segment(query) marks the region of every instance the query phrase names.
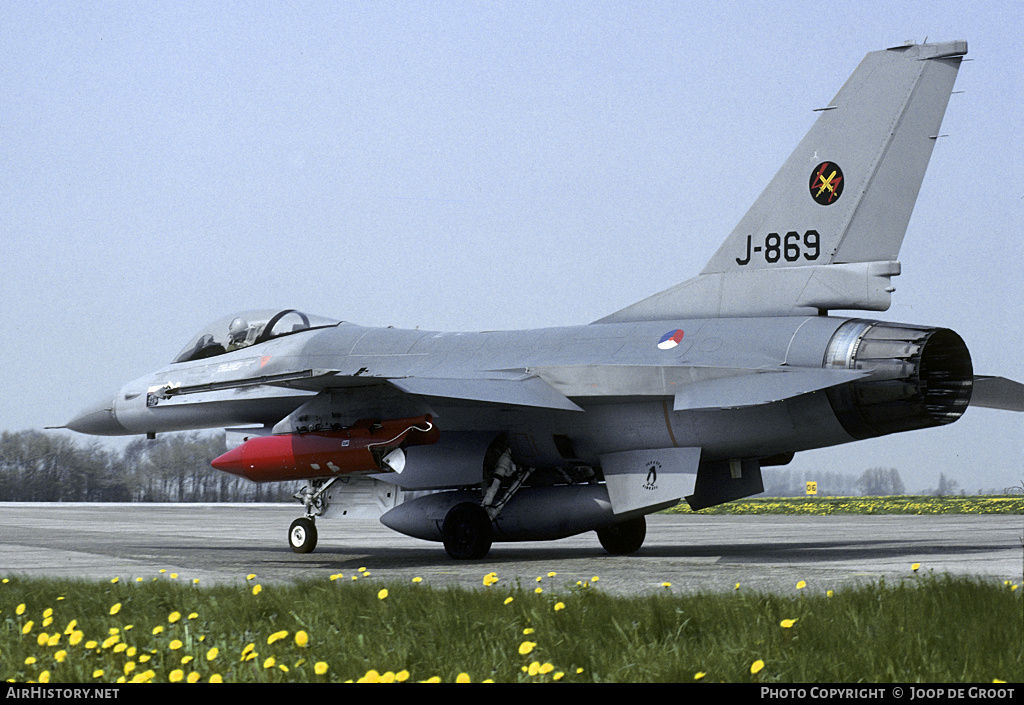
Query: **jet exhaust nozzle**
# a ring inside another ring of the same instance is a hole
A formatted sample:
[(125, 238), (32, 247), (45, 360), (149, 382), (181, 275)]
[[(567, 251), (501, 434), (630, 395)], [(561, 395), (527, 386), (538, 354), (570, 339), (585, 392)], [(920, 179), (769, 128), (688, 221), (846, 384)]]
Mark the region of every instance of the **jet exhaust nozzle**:
[(439, 439), (439, 431), (429, 415), (418, 417), (379, 421), (363, 419), (350, 427), (341, 430), (255, 437), (213, 460), (211, 464), (214, 468), (258, 482), (301, 480), (362, 472), (401, 471), (404, 467), (403, 446), (433, 444)]
[(843, 324), (831, 338), (822, 367), (871, 370), (872, 374), (860, 380), (830, 388), (827, 393), (834, 412), (846, 431), (857, 440), (894, 433), (943, 425), (956, 421), (969, 406), (973, 384), (973, 367), (968, 349), (959, 335), (948, 329), (919, 327), (854, 319)]

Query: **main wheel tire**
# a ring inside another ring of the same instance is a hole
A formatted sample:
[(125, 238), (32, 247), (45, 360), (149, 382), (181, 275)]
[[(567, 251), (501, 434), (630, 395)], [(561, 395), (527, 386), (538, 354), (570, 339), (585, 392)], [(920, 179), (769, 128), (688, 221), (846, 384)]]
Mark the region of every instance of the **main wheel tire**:
[(601, 544), (611, 555), (628, 555), (637, 551), (642, 545), (646, 536), (646, 521), (644, 516), (640, 517), (607, 527), (596, 531)]
[(317, 532), (314, 521), (308, 518), (303, 517), (295, 520), (291, 525), (288, 534), (289, 545), (294, 552), (299, 553), (310, 553), (315, 549), (317, 542)]
[(493, 532), (491, 521), (485, 510), (478, 505), (470, 502), (463, 502), (449, 509), (442, 526), (442, 537), (445, 548), (450, 557), (457, 560), (476, 560), (486, 557), (492, 544)]

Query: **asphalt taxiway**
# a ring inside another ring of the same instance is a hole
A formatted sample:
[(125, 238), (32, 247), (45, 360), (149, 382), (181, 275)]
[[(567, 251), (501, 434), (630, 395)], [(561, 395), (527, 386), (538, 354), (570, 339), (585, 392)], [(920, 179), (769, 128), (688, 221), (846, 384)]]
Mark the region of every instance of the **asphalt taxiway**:
[(286, 528), (302, 511), (297, 505), (107, 504), (1, 503), (0, 508), (0, 576), (66, 576), (93, 579), (174, 579), (202, 584), (244, 583), (251, 573), (262, 585), (340, 575), (378, 581), (407, 581), (420, 576), (426, 583), (480, 587), (485, 574), (495, 571), (501, 583), (534, 586), (538, 576), (547, 588), (564, 588), (598, 575), (600, 588), (612, 593), (635, 594), (667, 589), (686, 592), (744, 589), (788, 593), (802, 580), (809, 590), (820, 591), (880, 580), (913, 579), (912, 564), (920, 564), (917, 574), (971, 575), (1020, 583), (1024, 572), (1024, 517), (999, 515), (885, 516), (736, 516), (656, 515), (648, 517), (648, 536), (641, 550), (628, 558), (606, 555), (593, 532), (553, 542), (495, 544), (486, 560), (470, 562), (451, 561), (440, 544), (409, 538), (392, 532), (372, 519), (319, 520), (319, 545), (312, 554), (294, 554), (286, 544)]

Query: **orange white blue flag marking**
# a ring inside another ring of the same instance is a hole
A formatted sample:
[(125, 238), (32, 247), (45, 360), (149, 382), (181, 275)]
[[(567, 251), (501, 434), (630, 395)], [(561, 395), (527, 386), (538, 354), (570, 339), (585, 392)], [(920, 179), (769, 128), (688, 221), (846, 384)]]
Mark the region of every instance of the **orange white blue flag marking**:
[(681, 329), (677, 329), (668, 332), (661, 338), (657, 345), (659, 349), (666, 350), (676, 347), (682, 340), (684, 336), (684, 331)]

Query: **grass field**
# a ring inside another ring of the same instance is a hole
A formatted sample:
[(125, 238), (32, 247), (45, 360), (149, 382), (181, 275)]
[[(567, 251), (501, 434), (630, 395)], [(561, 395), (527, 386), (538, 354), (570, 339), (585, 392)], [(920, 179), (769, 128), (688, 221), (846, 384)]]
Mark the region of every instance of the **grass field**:
[(908, 573), (906, 581), (812, 594), (795, 586), (791, 595), (767, 595), (738, 590), (731, 594), (680, 595), (669, 592), (633, 598), (609, 596), (595, 583), (561, 586), (556, 575), (541, 576), (542, 590), (509, 584), (496, 575), (482, 576), (479, 589), (434, 588), (425, 583), (375, 584), (373, 580), (337, 580), (262, 587), (255, 575), (245, 586), (204, 588), (162, 575), (151, 581), (92, 583), (12, 578), (0, 585), (0, 677), (18, 682), (83, 683), (132, 682), (249, 682), (382, 680), (403, 681), (719, 682), (983, 682), (1024, 680), (1022, 593), (1015, 585)]
[[(947, 514), (1024, 514), (1024, 495), (1008, 495), (1004, 496), (946, 496), (942, 497), (924, 496), (750, 498), (727, 503), (698, 511), (702, 514), (778, 514), (793, 515), (868, 514), (903, 514), (924, 515)], [(684, 514), (693, 513), (684, 502), (666, 512)]]
[[(475, 590), (431, 586), (427, 582), (380, 583), (361, 570), (358, 576), (281, 586), (262, 586), (257, 575), (234, 587), (201, 587), (186, 578), (164, 573), (146, 579), (93, 582), (9, 577), (0, 582), (0, 678), (18, 682), (82, 683), (155, 682), (409, 681), (708, 682), (1024, 682), (1024, 591), (1016, 584), (915, 573), (909, 568), (905, 580), (832, 590), (794, 586), (790, 594), (764, 594), (738, 589), (729, 594), (676, 594), (669, 588), (655, 595), (623, 597), (603, 593), (598, 575), (584, 584), (568, 584), (552, 572), (525, 586), (488, 573)], [(836, 514), (841, 513), (1024, 513), (1024, 497), (923, 497), (754, 499), (731, 503), (702, 513)]]

